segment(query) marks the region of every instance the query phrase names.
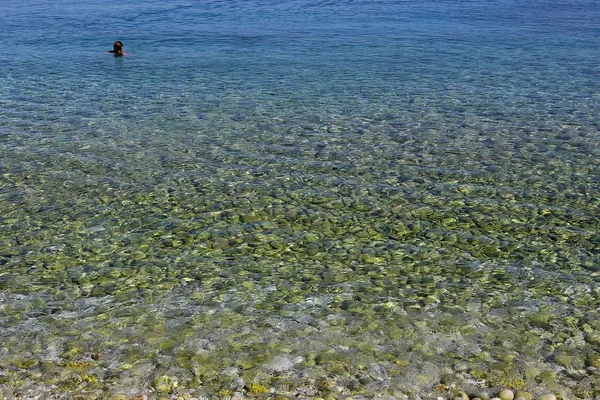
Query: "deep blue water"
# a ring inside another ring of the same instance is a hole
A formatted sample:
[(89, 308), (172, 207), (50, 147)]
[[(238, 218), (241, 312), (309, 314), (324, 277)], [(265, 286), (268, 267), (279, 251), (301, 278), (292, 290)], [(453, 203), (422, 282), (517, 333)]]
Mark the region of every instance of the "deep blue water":
[[(0, 388), (13, 397), (46, 391), (56, 397), (88, 389), (132, 395), (160, 390), (160, 376), (178, 376), (180, 394), (214, 396), (220, 389), (247, 394), (252, 379), (270, 388), (271, 392), (308, 398), (320, 395), (318, 377), (336, 375), (345, 395), (430, 393), (445, 372), (456, 372), (458, 385), (509, 386), (520, 379), (530, 391), (600, 395), (585, 388), (600, 383), (593, 357), (600, 356), (600, 172), (600, 7), (595, 0), (360, 0), (62, 1), (0, 1), (0, 315), (0, 368)], [(47, 361), (60, 369), (72, 361), (91, 363), (86, 376), (44, 372), (42, 379), (31, 372)], [(284, 389), (264, 376), (285, 371), (296, 389)], [(245, 384), (219, 381), (223, 369), (237, 368)], [(191, 350), (207, 367), (200, 372), (181, 361)], [(315, 362), (312, 355), (333, 349), (345, 357)], [(515, 355), (518, 362), (501, 376), (495, 366)], [(109, 55), (114, 40), (123, 41), (127, 57)], [(370, 383), (352, 383), (365, 373)], [(419, 344), (425, 336), (433, 351)]]

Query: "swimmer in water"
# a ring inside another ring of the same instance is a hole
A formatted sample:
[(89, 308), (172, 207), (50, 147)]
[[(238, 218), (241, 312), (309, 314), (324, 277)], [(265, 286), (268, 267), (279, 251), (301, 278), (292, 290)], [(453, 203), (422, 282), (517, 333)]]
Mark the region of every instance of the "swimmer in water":
[(113, 50), (110, 50), (109, 53), (114, 53), (115, 56), (124, 56), (125, 54), (123, 51), (123, 43), (120, 41), (115, 41), (113, 45)]

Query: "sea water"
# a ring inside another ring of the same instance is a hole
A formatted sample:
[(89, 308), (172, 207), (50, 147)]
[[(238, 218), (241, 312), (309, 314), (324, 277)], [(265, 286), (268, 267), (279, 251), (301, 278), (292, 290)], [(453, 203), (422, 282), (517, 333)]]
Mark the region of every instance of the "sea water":
[[(232, 398), (283, 396), (278, 398), (428, 398), (502, 387), (581, 398), (600, 396), (600, 8), (594, 0), (345, 0), (24, 1), (0, 1), (0, 393), (6, 398), (130, 398), (141, 394), (154, 398)], [(107, 52), (120, 39), (128, 55), (118, 58)]]

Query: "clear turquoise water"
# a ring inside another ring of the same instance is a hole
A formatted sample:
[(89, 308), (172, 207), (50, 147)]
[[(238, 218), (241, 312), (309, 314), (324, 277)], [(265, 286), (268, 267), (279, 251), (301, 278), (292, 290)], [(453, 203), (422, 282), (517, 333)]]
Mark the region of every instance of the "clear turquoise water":
[[(206, 1), (0, 2), (0, 390), (5, 398), (105, 398), (109, 395), (260, 397), (261, 388), (285, 397), (450, 397), (454, 391), (503, 387), (589, 399), (600, 395), (600, 173), (600, 7), (590, 0), (540, 1)], [(107, 53), (115, 40), (123, 40), (128, 57), (116, 58)]]

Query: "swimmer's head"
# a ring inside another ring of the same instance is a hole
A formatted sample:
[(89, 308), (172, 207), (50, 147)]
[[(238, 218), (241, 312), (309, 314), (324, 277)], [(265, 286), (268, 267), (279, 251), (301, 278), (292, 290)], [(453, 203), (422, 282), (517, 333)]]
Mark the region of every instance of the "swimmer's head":
[(113, 45), (113, 51), (116, 53), (121, 53), (123, 48), (123, 43), (120, 41), (115, 41)]

